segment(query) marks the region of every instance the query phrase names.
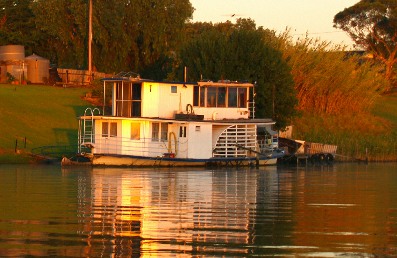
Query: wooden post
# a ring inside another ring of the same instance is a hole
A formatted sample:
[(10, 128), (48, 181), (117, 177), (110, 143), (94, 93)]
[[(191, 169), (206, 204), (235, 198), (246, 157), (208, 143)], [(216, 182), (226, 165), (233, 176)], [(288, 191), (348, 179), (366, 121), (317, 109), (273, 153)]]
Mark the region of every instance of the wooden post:
[(26, 149), (27, 141), (27, 139), (25, 135), (24, 142), (24, 149)]
[(15, 145), (15, 153), (17, 153), (18, 141), (16, 138)]
[[(91, 74), (92, 70), (92, 0), (89, 0), (89, 8), (88, 31), (88, 73)], [(92, 81), (88, 82), (91, 83), (91, 82)], [(89, 79), (91, 79), (90, 77)]]

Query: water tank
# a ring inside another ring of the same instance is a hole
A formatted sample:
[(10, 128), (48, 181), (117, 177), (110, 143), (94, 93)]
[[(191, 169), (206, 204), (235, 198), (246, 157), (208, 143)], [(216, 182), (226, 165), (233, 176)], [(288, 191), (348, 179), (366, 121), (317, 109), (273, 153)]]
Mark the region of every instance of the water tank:
[(24, 59), (25, 57), (25, 55), (24, 46), (20, 45), (3, 45), (5, 46), (0, 46), (0, 61), (19, 61)]
[(25, 58), (25, 62), (27, 66), (27, 80), (31, 83), (47, 83), (49, 78), (49, 60), (34, 54)]

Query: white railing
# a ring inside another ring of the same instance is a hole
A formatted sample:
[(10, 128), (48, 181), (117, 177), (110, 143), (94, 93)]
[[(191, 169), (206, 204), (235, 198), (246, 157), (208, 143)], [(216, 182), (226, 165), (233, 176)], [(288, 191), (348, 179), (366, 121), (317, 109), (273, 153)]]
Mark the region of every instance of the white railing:
[(161, 157), (171, 153), (175, 154), (175, 156), (184, 158), (187, 157), (187, 142), (176, 141), (163, 141), (155, 139), (147, 138), (142, 138), (139, 140), (133, 140), (127, 137), (103, 137), (97, 134), (95, 137), (95, 143), (93, 144), (89, 142), (82, 143), (82, 145), (88, 144), (92, 144), (93, 148), (91, 152), (95, 154), (102, 154), (125, 155), (129, 155), (151, 157)]

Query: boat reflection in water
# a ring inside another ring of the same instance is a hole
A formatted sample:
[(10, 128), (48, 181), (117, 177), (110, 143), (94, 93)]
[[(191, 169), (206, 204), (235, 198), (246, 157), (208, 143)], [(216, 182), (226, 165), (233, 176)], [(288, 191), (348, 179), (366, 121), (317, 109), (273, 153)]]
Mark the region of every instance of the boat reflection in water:
[[(242, 170), (228, 171), (216, 170), (218, 171), (203, 170), (194, 172), (190, 171), (150, 170), (131, 170), (112, 168), (93, 168), (89, 178), (82, 174), (79, 183), (79, 213), (83, 227), (81, 234), (87, 235), (88, 255), (100, 256), (100, 254), (131, 255), (139, 255), (144, 256), (154, 254), (203, 253), (214, 254), (226, 252), (230, 254), (247, 254), (249, 245), (253, 242), (253, 232), (254, 218), (252, 211), (257, 209), (258, 173), (251, 173)], [(266, 182), (268, 190), (277, 186), (277, 178), (270, 178), (278, 173), (266, 173)], [(277, 168), (268, 168), (273, 171)]]
[(340, 256), (349, 257), (397, 257), (397, 168), (395, 164), (338, 164), (333, 166), (287, 168), (283, 167), (243, 168), (208, 170), (202, 169), (184, 170), (76, 167), (65, 169), (54, 166), (0, 166), (0, 257), (48, 256), (65, 257), (210, 256), (281, 256), (328, 257)]

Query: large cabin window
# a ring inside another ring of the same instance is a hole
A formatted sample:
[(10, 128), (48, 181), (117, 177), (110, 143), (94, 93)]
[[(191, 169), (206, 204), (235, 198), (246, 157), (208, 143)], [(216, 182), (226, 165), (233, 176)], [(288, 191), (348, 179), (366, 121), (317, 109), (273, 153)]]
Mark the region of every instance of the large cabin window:
[(217, 107), (226, 107), (226, 87), (217, 87)]
[(142, 84), (137, 84), (125, 83), (119, 82), (121, 83), (116, 83), (115, 95), (116, 99), (116, 116), (129, 117), (141, 117), (141, 98)]
[(207, 90), (207, 107), (216, 107), (216, 94), (217, 90), (216, 87), (208, 87)]
[(239, 98), (238, 99), (238, 107), (241, 108), (246, 108), (247, 106), (247, 89), (245, 88), (239, 88), (238, 91)]
[(161, 123), (152, 123), (152, 141), (159, 141), (160, 124)]
[(161, 123), (155, 122), (153, 123), (152, 124), (152, 141), (167, 141), (168, 139), (168, 123)]
[(207, 90), (207, 107), (226, 107), (226, 91), (227, 93), (226, 87), (208, 87)]
[(193, 102), (195, 106), (206, 107), (224, 107), (247, 108), (247, 97), (248, 91), (246, 87), (231, 87), (213, 86), (215, 87), (209, 86), (201, 86), (194, 90), (194, 102)]
[(228, 107), (237, 107), (237, 87), (231, 87), (229, 88), (228, 89)]
[(160, 139), (163, 141), (167, 141), (168, 139), (168, 123), (161, 123), (161, 132)]

